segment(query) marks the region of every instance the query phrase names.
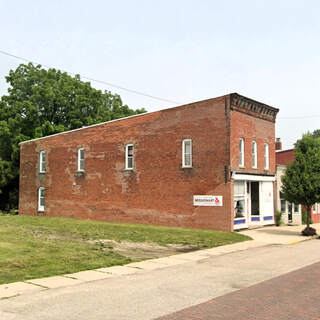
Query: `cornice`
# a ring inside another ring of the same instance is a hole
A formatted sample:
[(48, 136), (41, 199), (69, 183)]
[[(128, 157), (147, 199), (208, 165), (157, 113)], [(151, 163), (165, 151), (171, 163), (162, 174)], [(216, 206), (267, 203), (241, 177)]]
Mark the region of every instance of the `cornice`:
[(279, 111), (279, 109), (275, 108), (254, 100), (248, 98), (240, 95), (236, 93), (232, 93), (231, 95), (230, 93), (230, 109), (245, 113), (255, 117), (259, 118), (273, 122), (275, 122), (277, 114)]

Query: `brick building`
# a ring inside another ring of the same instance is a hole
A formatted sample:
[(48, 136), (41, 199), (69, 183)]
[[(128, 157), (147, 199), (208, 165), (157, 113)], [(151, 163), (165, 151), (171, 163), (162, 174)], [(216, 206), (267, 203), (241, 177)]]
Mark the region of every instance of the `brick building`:
[(274, 223), (275, 140), (275, 121), (278, 109), (234, 93), (224, 96), (177, 107), (116, 120), (24, 142), (20, 146), (21, 150), (19, 214), (76, 217), (118, 222), (129, 222), (162, 225), (230, 230)]
[[(295, 158), (295, 149), (290, 149), (284, 150), (278, 149), (276, 152), (276, 161), (277, 181), (278, 179), (277, 188), (277, 210), (280, 210), (283, 214), (282, 213), (284, 223), (289, 224), (302, 224), (302, 219), (301, 215), (303, 210), (306, 211), (306, 208), (300, 206), (302, 205), (294, 204), (290, 203), (284, 199), (281, 190), (281, 178), (285, 171), (287, 164), (292, 164)], [(311, 215), (312, 221), (315, 223), (320, 223), (320, 203), (316, 203), (313, 207)]]

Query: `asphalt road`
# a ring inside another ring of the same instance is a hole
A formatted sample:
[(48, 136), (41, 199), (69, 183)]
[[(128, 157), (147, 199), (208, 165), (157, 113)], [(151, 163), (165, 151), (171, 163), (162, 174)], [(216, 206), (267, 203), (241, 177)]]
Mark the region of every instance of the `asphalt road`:
[[(241, 296), (242, 289), (260, 283), (316, 263), (320, 262), (320, 240), (311, 240), (293, 245), (271, 245), (208, 258), (203, 260), (135, 274), (85, 283), (70, 287), (48, 290), (16, 297), (0, 301), (0, 320), (35, 320), (42, 319), (53, 320), (64, 319), (91, 320), (153, 319), (221, 297), (233, 291)], [(314, 314), (314, 319), (318, 319), (318, 314)], [(271, 319), (288, 319), (275, 317)], [(304, 281), (302, 276), (300, 283)], [(287, 293), (283, 290), (282, 295)], [(277, 300), (273, 300), (276, 305)], [(230, 306), (235, 308), (234, 304)]]

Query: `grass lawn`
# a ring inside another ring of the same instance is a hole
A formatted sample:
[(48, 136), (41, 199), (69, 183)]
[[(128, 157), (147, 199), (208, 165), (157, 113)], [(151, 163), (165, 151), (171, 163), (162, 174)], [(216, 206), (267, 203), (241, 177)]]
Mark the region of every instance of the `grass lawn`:
[(236, 233), (207, 230), (177, 228), (118, 223), (111, 223), (78, 219), (4, 215), (0, 214), (0, 284), (54, 275), (63, 274), (109, 266), (126, 264), (140, 259), (128, 254), (121, 254), (114, 249), (113, 245), (103, 240), (110, 240), (114, 243), (143, 243), (150, 246), (152, 251), (152, 245), (156, 245), (161, 248), (168, 248), (173, 245), (188, 246), (199, 249), (208, 248), (247, 240), (251, 238)]

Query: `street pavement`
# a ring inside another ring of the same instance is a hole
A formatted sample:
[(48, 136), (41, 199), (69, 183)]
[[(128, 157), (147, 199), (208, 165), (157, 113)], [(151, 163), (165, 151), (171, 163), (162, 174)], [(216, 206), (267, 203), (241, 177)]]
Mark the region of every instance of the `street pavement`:
[[(28, 284), (34, 288), (38, 281), (45, 281), (37, 284), (38, 290), (32, 290), (8, 299), (0, 300), (0, 320), (75, 319), (95, 319), (100, 320), (117, 319), (153, 319), (204, 303), (227, 294), (239, 292), (260, 283), (319, 262), (320, 258), (320, 240), (316, 239), (300, 242), (303, 238), (292, 228), (286, 239), (277, 240), (277, 232), (273, 232), (270, 226), (268, 240), (264, 242), (256, 240), (195, 252), (133, 264), (122, 267), (113, 267), (112, 272), (106, 268), (95, 270), (93, 274), (87, 272), (61, 276), (55, 281), (37, 279)], [(234, 308), (243, 308), (237, 304), (233, 304)], [(56, 282), (60, 282), (61, 286), (54, 286)], [(89, 276), (92, 281), (85, 281)], [(282, 317), (273, 319), (287, 319)]]

